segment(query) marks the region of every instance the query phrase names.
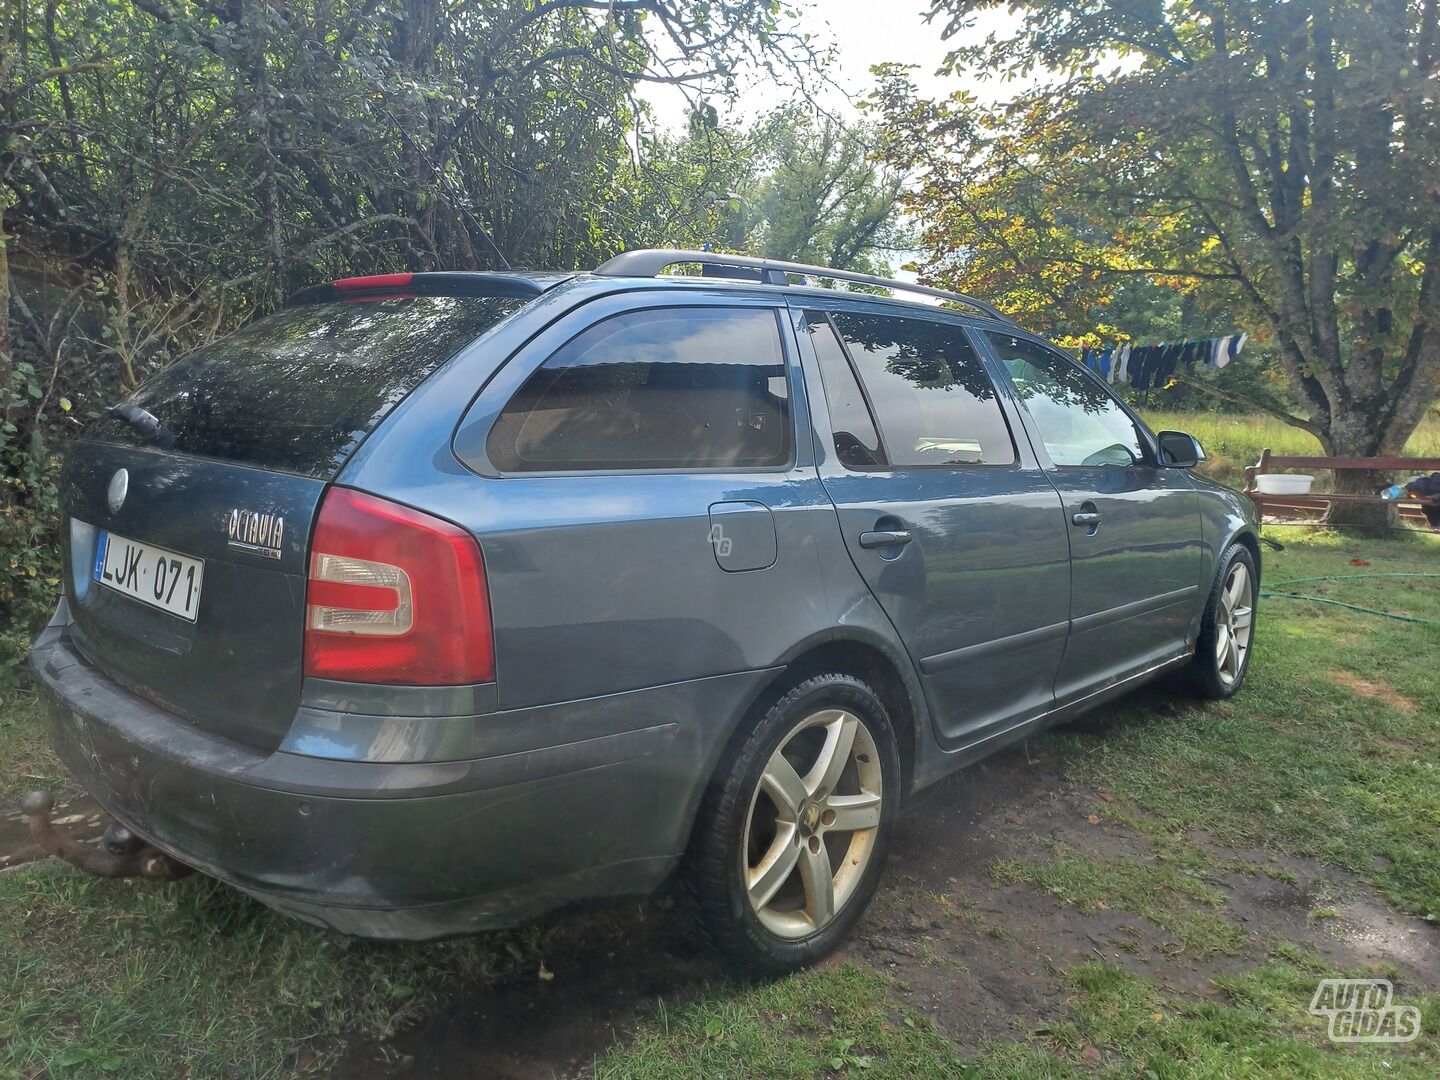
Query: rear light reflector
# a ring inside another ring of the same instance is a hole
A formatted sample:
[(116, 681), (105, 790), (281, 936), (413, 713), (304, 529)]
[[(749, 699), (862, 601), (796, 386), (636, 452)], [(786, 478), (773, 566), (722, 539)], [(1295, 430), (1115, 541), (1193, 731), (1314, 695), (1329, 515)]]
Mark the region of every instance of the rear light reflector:
[(494, 680), (493, 637), (483, 559), (475, 539), (454, 524), (383, 499), (344, 488), (332, 488), (325, 496), (315, 525), (308, 583), (305, 640), (305, 674), (310, 677), (397, 685), (459, 685)]
[(408, 632), (413, 626), (412, 590), (409, 575), (400, 567), (346, 556), (316, 553), (312, 559), (307, 611), (309, 628), (324, 631), (395, 636)]

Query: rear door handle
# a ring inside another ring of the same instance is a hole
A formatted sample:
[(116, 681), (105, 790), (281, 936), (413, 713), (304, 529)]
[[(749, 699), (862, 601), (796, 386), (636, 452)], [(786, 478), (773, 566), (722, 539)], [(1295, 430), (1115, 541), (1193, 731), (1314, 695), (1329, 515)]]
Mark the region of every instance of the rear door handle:
[(1102, 517), (1100, 513), (1096, 512), (1077, 512), (1072, 514), (1071, 521), (1074, 526), (1095, 526), (1100, 524)]
[(860, 547), (867, 549), (894, 546), (901, 546), (911, 543), (913, 536), (909, 530), (879, 530), (862, 532), (859, 536), (858, 540)]

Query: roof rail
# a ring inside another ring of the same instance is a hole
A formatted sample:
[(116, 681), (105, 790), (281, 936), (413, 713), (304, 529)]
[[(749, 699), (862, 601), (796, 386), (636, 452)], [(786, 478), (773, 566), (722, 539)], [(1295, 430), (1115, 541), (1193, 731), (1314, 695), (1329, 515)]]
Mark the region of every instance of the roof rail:
[(989, 304), (969, 295), (863, 273), (758, 257), (680, 249), (644, 249), (625, 252), (613, 257), (596, 267), (594, 273), (601, 276), (656, 277), (667, 267), (690, 262), (706, 267), (751, 269), (758, 272), (759, 279), (763, 284), (788, 285), (787, 275), (828, 278), (921, 294), (966, 305), (991, 318), (1013, 324), (1013, 320)]

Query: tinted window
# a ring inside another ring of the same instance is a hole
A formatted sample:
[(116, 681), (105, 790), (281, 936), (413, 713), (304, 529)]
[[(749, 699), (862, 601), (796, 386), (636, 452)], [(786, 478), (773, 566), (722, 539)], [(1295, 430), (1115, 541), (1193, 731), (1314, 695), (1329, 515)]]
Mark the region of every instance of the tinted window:
[(836, 454), (843, 465), (850, 470), (878, 469), (885, 465), (878, 434), (863, 394), (843, 348), (824, 312), (806, 312), (806, 323), (819, 363), (831, 423)]
[(1007, 465), (1016, 461), (1013, 443), (989, 376), (960, 328), (937, 322), (848, 312), (831, 313), (867, 392), (884, 440), (886, 454), (892, 466), (984, 464)]
[(166, 446), (183, 452), (330, 479), (364, 437), (414, 388), (459, 349), (525, 302), (507, 298), (415, 297), (363, 302), (304, 305), (277, 313), (178, 361), (141, 387), (128, 401), (152, 414), (164, 427), (149, 438), (117, 418), (107, 417), (92, 428), (93, 435), (113, 441)]
[(990, 331), (989, 338), (1000, 355), (1041, 436), (1051, 460), (1059, 466), (1130, 466), (1144, 458), (1141, 438), (1129, 416), (1116, 400), (1070, 359), (1029, 340)]
[(786, 464), (791, 455), (788, 387), (775, 312), (769, 309), (667, 308), (629, 313), (604, 321), (571, 340), (530, 377), (499, 416), (487, 442), (491, 461), (503, 471), (546, 471), (673, 468), (770, 467)]

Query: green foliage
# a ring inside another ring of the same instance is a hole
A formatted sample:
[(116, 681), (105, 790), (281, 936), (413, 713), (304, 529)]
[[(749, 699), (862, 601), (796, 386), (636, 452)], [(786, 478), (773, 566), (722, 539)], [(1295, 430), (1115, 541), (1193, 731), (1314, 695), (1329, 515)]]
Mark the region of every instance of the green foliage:
[[(824, 171), (805, 151), (814, 122), (790, 112), (745, 131), (723, 129), (713, 107), (701, 106), (687, 135), (654, 135), (634, 91), (650, 78), (727, 90), (740, 64), (761, 65), (778, 80), (802, 84), (822, 60), (784, 2), (685, 0), (609, 5), (580, 0), (513, 0), (457, 6), (429, 0), (198, 4), (192, 0), (21, 0), (0, 12), (0, 566), (0, 691), (19, 680), (21, 655), (58, 591), (56, 474), (65, 439), (178, 356), (271, 309), (301, 286), (341, 276), (383, 271), (527, 266), (587, 267), (623, 248), (650, 245), (744, 247), (776, 227), (798, 243), (823, 243), (858, 265), (893, 234), (896, 186), (865, 160), (864, 143), (842, 127), (824, 126), (826, 137), (845, 150), (834, 174), (846, 185), (808, 230), (786, 223), (789, 203), (768, 197), (768, 173), (793, 163)], [(764, 226), (742, 219), (764, 203)]]
[(54, 399), (53, 386), (42, 383), (33, 363), (22, 359), (9, 370), (9, 386), (0, 386), (0, 471), (0, 597), (0, 695), (22, 681), (22, 659), (33, 632), (53, 605), (60, 581), (56, 531), (58, 502), (56, 480), (62, 424), (70, 406), (69, 399)]
[(1440, 56), (1433, 6), (1394, 0), (1297, 0), (1291, 3), (1138, 4), (1114, 0), (1084, 5), (942, 0), (935, 7), (956, 31), (975, 13), (1007, 5), (1016, 15), (1012, 31), (982, 39), (962, 36), (950, 62), (997, 75), (1042, 76), (1002, 108), (988, 108), (962, 92), (942, 101), (921, 100), (903, 68), (886, 69), (876, 100), (885, 117), (886, 157), (924, 177), (908, 204), (924, 217), (922, 277), (995, 299), (1027, 322), (1071, 341), (1132, 336), (1136, 309), (1153, 285), (1180, 291), (1194, 307), (1180, 327), (1188, 338), (1245, 327), (1269, 350), (1254, 355), (1284, 375), (1286, 395), (1254, 394), (1251, 400), (1314, 434), (1330, 451), (1355, 457), (1391, 453), (1403, 445), (1440, 390), (1440, 240), (1432, 186), (1440, 165), (1440, 127), (1434, 123), (1434, 83)]
[(799, 106), (781, 109), (762, 122), (756, 134), (763, 152), (762, 175), (749, 197), (755, 212), (756, 249), (770, 257), (885, 275), (891, 271), (890, 254), (912, 246), (913, 240), (897, 220), (904, 174), (877, 161), (874, 151), (877, 133), (865, 124), (847, 128), (832, 118), (812, 115)]

